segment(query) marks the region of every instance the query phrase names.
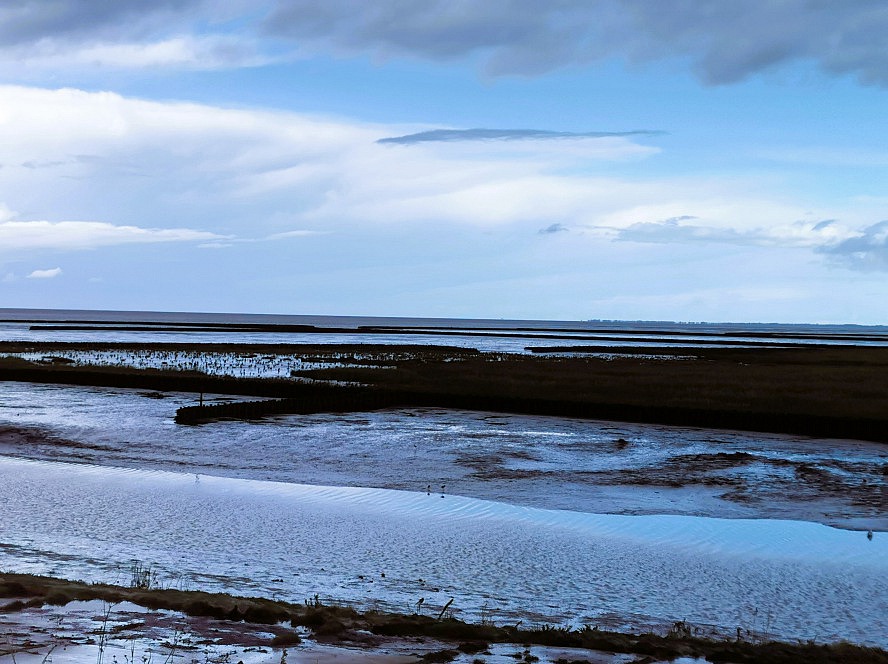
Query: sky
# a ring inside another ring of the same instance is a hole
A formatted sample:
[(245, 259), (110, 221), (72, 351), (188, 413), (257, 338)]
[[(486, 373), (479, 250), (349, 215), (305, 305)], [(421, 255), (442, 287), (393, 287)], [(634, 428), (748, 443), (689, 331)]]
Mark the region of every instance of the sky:
[(589, 319), (888, 324), (888, 4), (882, 0), (487, 0), (115, 0), (11, 0), (0, 5), (0, 307), (573, 320)]

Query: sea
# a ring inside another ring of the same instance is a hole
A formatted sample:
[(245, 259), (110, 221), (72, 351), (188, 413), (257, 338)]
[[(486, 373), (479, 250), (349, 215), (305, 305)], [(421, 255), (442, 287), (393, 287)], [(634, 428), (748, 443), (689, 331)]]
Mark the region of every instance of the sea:
[[(81, 310), (0, 309), (0, 340), (89, 342), (94, 341), (196, 343), (340, 343), (344, 344), (363, 343), (445, 345), (475, 348), (484, 351), (518, 352), (555, 346), (637, 346), (661, 347), (789, 345), (795, 344), (862, 345), (888, 345), (888, 325), (858, 325), (585, 320), (577, 321), (337, 316)], [(236, 334), (212, 328), (217, 326), (262, 326), (262, 330), (239, 330)], [(282, 330), (293, 326), (310, 327), (315, 330)]]
[[(699, 634), (823, 642), (844, 640), (888, 648), (888, 511), (884, 500), (860, 500), (860, 496), (885, 496), (888, 447), (859, 441), (439, 409), (395, 409), (363, 413), (296, 415), (188, 426), (173, 421), (175, 408), (195, 402), (194, 394), (0, 381), (0, 570), (127, 584), (135, 567), (153, 569), (158, 585), (300, 601), (342, 602), (360, 608), (436, 614), (445, 608), (458, 618), (522, 626), (561, 625), (664, 632), (681, 620)], [(0, 310), (0, 341), (70, 341), (151, 343), (436, 344), (499, 352), (530, 352), (541, 347), (590, 346), (590, 352), (616, 346), (684, 346), (825, 344), (886, 345), (887, 327), (588, 321), (519, 321), (28, 310)], [(157, 357), (137, 353), (108, 362), (162, 361)], [(240, 358), (242, 369), (258, 358)]]

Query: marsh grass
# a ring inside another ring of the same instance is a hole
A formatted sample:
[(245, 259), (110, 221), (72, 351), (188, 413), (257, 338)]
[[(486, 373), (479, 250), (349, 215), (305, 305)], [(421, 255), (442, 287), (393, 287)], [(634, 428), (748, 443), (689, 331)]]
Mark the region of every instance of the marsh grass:
[[(683, 628), (668, 635), (616, 633), (587, 627), (579, 630), (558, 626), (543, 626), (534, 630), (468, 623), (452, 618), (438, 620), (429, 616), (390, 614), (378, 612), (361, 613), (352, 608), (326, 604), (306, 605), (204, 592), (167, 589), (148, 590), (0, 572), (0, 597), (32, 598), (24, 604), (38, 606), (44, 603), (64, 604), (76, 600), (101, 600), (107, 604), (128, 601), (150, 609), (164, 609), (194, 616), (236, 620), (272, 626), (284, 622), (323, 633), (328, 640), (347, 642), (356, 632), (371, 632), (380, 636), (421, 637), (433, 638), (456, 644), (473, 643), (507, 643), (584, 648), (641, 655), (667, 660), (682, 656), (705, 657), (712, 662), (779, 664), (823, 664), (830, 662), (888, 664), (888, 654), (885, 650), (846, 643), (829, 644), (732, 641), (707, 639), (691, 636)], [(2, 612), (11, 611), (14, 603), (0, 608)]]
[[(253, 418), (270, 414), (355, 411), (397, 407), (439, 407), (759, 431), (888, 441), (888, 417), (883, 406), (888, 400), (888, 347), (819, 346), (783, 348), (682, 348), (682, 360), (665, 357), (518, 355), (433, 346), (173, 344), (66, 344), (59, 342), (0, 342), (0, 374), (0, 379), (60, 383), (264, 397), (268, 401), (180, 409), (179, 422), (194, 422), (217, 418)], [(334, 366), (292, 371), (295, 378), (254, 378), (209, 374), (197, 358), (227, 353), (256, 360), (286, 353), (295, 360)], [(169, 353), (185, 364), (139, 369), (126, 366), (98, 366), (27, 362), (13, 354), (42, 352), (62, 356), (64, 350)]]
[(682, 360), (630, 357), (546, 357), (515, 355), (485, 355), (464, 358), (460, 362), (418, 361), (401, 362), (396, 369), (369, 370), (346, 367), (309, 370), (298, 374), (307, 378), (357, 382), (416, 397), (434, 405), (511, 412), (792, 433), (888, 441), (888, 423), (883, 405), (888, 401), (888, 348), (864, 347), (813, 347), (785, 349), (694, 349), (695, 359)]
[(130, 567), (130, 587), (133, 588), (147, 590), (157, 586), (157, 573), (151, 566), (135, 560)]

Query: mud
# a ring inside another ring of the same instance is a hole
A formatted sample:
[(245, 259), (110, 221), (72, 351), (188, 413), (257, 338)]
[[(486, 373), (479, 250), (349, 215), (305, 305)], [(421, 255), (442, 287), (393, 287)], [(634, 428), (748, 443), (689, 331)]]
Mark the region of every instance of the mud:
[[(530, 467), (512, 467), (509, 462), (514, 459), (533, 461), (538, 460), (531, 452), (518, 451), (492, 454), (462, 454), (456, 461), (471, 470), (471, 477), (482, 482), (511, 481), (569, 482), (590, 487), (617, 487), (645, 489), (668, 489), (703, 488), (716, 491), (719, 499), (739, 505), (763, 508), (789, 518), (803, 514), (802, 504), (831, 503), (830, 513), (846, 519), (853, 519), (884, 516), (888, 508), (886, 486), (888, 463), (849, 461), (825, 457), (813, 461), (738, 451), (695, 454), (680, 454), (642, 467), (619, 467), (605, 470), (569, 472)], [(628, 440), (617, 438), (611, 450), (618, 454), (632, 446)]]

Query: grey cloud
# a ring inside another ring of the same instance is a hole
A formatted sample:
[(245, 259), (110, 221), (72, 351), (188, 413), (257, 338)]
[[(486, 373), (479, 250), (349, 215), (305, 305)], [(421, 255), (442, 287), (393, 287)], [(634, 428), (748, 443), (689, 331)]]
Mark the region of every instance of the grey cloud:
[(278, 0), (262, 26), (266, 33), (318, 48), (343, 53), (371, 53), (382, 58), (403, 55), (439, 60), (479, 56), (490, 74), (539, 74), (561, 67), (584, 64), (619, 55), (631, 61), (647, 61), (665, 58), (687, 58), (703, 81), (713, 84), (734, 82), (774, 66), (800, 59), (813, 60), (828, 72), (853, 74), (866, 83), (888, 85), (888, 53), (883, 36), (888, 32), (888, 5), (882, 0), (855, 0), (851, 2), (828, 2), (821, 0), (745, 0), (741, 3), (716, 0), (563, 0), (546, 4), (531, 0), (431, 0), (419, 3), (414, 0), (376, 0), (372, 3), (357, 3), (353, 0)]
[(100, 157), (89, 155), (73, 155), (69, 158), (64, 160), (46, 160), (42, 161), (34, 160), (30, 160), (20, 163), (21, 167), (33, 170), (45, 168), (53, 168), (74, 163), (97, 163), (101, 161)]
[(888, 220), (884, 220), (863, 229), (858, 236), (846, 239), (834, 245), (818, 249), (819, 252), (829, 256), (839, 263), (856, 269), (867, 270), (888, 270)]
[[(200, 70), (216, 70), (260, 65), (281, 58), (274, 44), (257, 42), (255, 13), (263, 14), (262, 7), (257, 11), (250, 0), (228, 0), (224, 3), (214, 3), (208, 0), (63, 0), (21, 0), (17, 2), (0, 3), (0, 63), (24, 65), (23, 73), (48, 69), (54, 71), (68, 67), (100, 67), (108, 69), (133, 69), (158, 66)], [(272, 0), (264, 0), (266, 12)]]
[(537, 234), (554, 234), (562, 232), (567, 232), (569, 229), (561, 223), (553, 223), (547, 227), (539, 230)]
[(187, 15), (197, 10), (205, 4), (205, 0), (153, 0), (149, 3), (139, 0), (115, 0), (111, 2), (98, 2), (94, 0), (20, 0), (4, 4), (0, 9), (0, 46), (15, 46), (47, 40), (93, 39), (97, 37), (110, 37), (117, 41), (123, 33), (142, 37), (147, 29), (164, 27), (174, 17)]
[(737, 81), (764, 70), (799, 60), (813, 61), (830, 74), (852, 74), (865, 83), (888, 86), (888, 55), (884, 35), (888, 33), (888, 4), (882, 0), (743, 0), (561, 0), (541, 4), (538, 0), (375, 0), (369, 3), (358, 0), (229, 0), (223, 4), (203, 0), (19, 0), (0, 4), (0, 48), (15, 49), (39, 45), (148, 42), (159, 35), (215, 34), (224, 39), (214, 57), (223, 66), (237, 66), (249, 60), (237, 48), (237, 40), (251, 42), (257, 35), (272, 38), (263, 45), (273, 53), (280, 40), (289, 41), (301, 49), (348, 55), (370, 55), (379, 59), (404, 56), (439, 61), (461, 59), (480, 63), (490, 75), (539, 75), (562, 67), (581, 66), (615, 56), (637, 63), (670, 58), (688, 62), (706, 84), (723, 84)]
[(571, 132), (525, 129), (491, 129), (478, 128), (465, 130), (447, 129), (431, 130), (402, 136), (383, 138), (376, 142), (383, 144), (401, 144), (406, 145), (427, 142), (485, 141), (496, 140), (539, 140), (585, 138), (620, 137), (643, 135), (660, 135), (666, 132), (649, 130), (639, 130), (620, 132)]
[(815, 222), (798, 221), (791, 225), (792, 232), (787, 232), (787, 227), (770, 229), (762, 227), (743, 230), (683, 222), (693, 221), (698, 218), (689, 214), (652, 222), (639, 222), (617, 231), (615, 239), (625, 241), (652, 243), (712, 243), (731, 244), (743, 246), (786, 246), (823, 248), (831, 246), (835, 241), (834, 236), (823, 232), (833, 224), (834, 220)]
[(694, 216), (687, 215), (654, 222), (639, 222), (620, 230), (615, 239), (627, 241), (654, 243), (712, 242), (736, 244), (761, 244), (761, 237), (754, 233), (745, 233), (729, 228), (719, 228), (688, 224), (679, 224), (683, 221), (696, 219)]
[(36, 161), (30, 160), (21, 163), (21, 166), (28, 169), (34, 170), (42, 168), (51, 168), (64, 165), (69, 162), (55, 160), (47, 161)]
[(694, 216), (682, 216), (654, 222), (639, 222), (616, 232), (615, 240), (651, 243), (724, 243), (745, 246), (764, 246), (807, 247), (828, 258), (835, 264), (862, 270), (888, 270), (888, 219), (856, 231), (843, 232), (844, 239), (836, 239), (836, 235), (830, 232), (837, 222), (833, 218), (816, 222), (794, 222), (793, 228), (803, 233), (783, 234), (780, 229), (759, 228), (744, 230), (680, 223), (684, 221), (695, 220)]

